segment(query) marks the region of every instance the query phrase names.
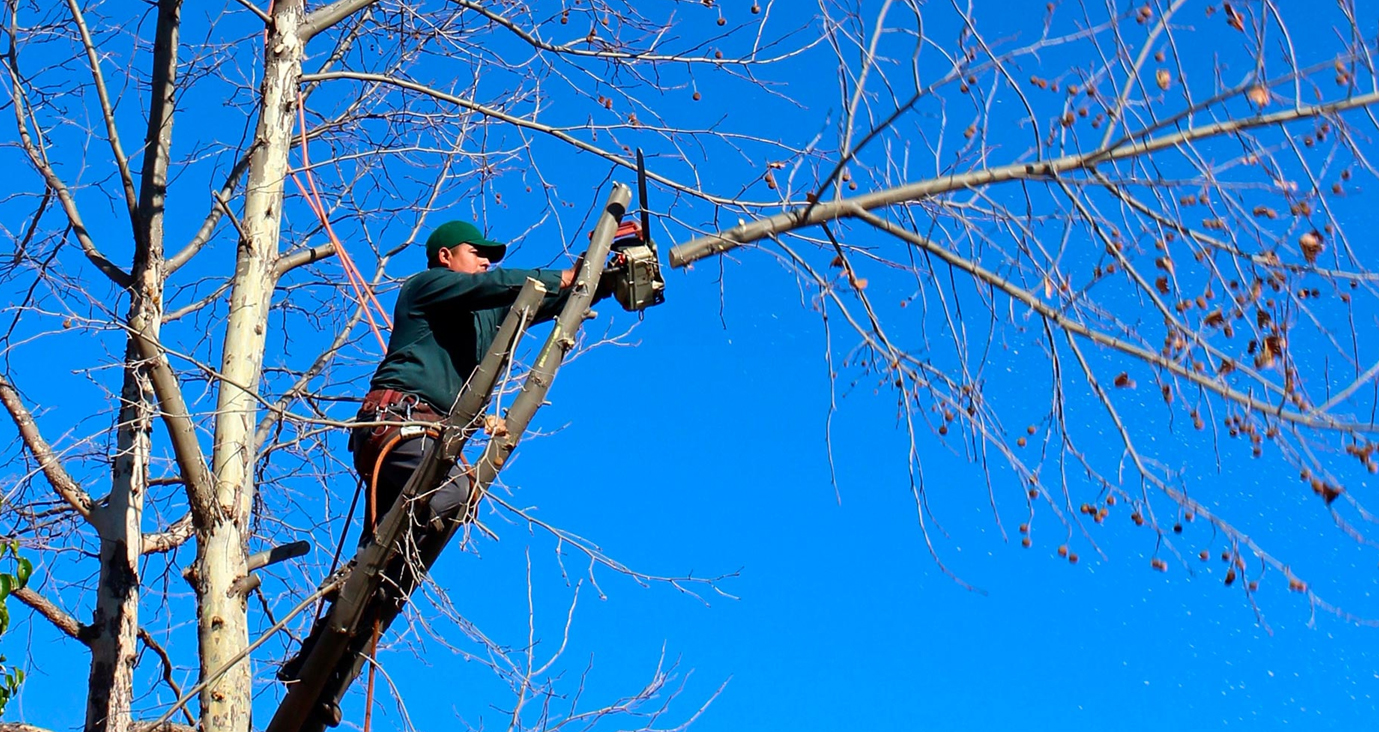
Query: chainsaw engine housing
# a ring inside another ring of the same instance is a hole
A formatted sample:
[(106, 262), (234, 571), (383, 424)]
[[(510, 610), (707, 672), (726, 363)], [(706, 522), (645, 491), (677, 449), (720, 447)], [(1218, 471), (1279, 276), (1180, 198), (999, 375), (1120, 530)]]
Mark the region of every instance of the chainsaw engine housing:
[(658, 255), (654, 244), (646, 238), (639, 223), (635, 221), (627, 221), (620, 226), (611, 245), (615, 257), (609, 269), (616, 272), (617, 278), (614, 284), (614, 296), (623, 308), (630, 312), (637, 312), (664, 302), (665, 283), (661, 273)]
[(636, 245), (624, 249), (618, 252), (620, 275), (615, 282), (614, 296), (625, 310), (631, 312), (640, 311), (663, 302), (665, 284), (661, 275), (657, 254), (650, 245)]

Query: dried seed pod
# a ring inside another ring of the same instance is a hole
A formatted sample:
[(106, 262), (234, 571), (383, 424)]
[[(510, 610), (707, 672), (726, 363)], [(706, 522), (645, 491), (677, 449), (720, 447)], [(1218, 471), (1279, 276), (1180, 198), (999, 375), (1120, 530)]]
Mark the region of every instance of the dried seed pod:
[(1315, 264), (1318, 257), (1324, 249), (1324, 244), (1320, 232), (1313, 230), (1303, 234), (1300, 238), (1299, 243), (1304, 257), (1309, 264)]

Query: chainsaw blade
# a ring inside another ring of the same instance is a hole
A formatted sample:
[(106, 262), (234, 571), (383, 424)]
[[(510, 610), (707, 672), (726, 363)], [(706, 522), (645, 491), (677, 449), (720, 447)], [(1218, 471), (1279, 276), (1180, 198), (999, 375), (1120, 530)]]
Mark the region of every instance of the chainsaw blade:
[(647, 197), (647, 179), (643, 154), (639, 147), (636, 151), (638, 189), (641, 212), (641, 219), (643, 234), (650, 246), (651, 241), (648, 204)]

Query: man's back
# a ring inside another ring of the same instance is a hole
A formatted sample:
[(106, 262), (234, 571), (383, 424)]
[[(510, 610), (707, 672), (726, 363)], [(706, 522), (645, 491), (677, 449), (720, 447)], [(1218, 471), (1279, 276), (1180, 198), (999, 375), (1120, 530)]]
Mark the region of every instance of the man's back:
[(527, 278), (538, 279), (550, 292), (536, 318), (545, 321), (557, 313), (568, 292), (560, 290), (562, 272), (555, 270), (492, 269), (470, 275), (434, 266), (409, 278), (400, 289), (394, 312), (394, 324), (387, 353), (371, 381), (371, 389), (390, 389), (417, 395), (439, 412), (446, 413), (475, 366), (491, 344), (499, 323)]

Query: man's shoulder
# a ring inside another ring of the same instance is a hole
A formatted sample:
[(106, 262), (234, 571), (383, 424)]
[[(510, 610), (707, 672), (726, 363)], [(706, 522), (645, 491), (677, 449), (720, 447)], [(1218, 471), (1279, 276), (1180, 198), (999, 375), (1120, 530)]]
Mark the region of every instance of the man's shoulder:
[(442, 267), (431, 267), (415, 273), (407, 277), (403, 284), (403, 288), (412, 287), (432, 281), (444, 276), (446, 274), (455, 274)]
[(419, 291), (423, 291), (437, 287), (443, 287), (456, 279), (460, 274), (441, 267), (431, 267), (413, 274), (406, 278), (401, 287), (400, 296), (407, 297), (412, 295)]

